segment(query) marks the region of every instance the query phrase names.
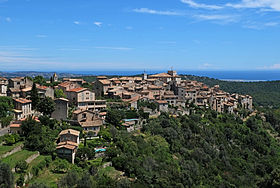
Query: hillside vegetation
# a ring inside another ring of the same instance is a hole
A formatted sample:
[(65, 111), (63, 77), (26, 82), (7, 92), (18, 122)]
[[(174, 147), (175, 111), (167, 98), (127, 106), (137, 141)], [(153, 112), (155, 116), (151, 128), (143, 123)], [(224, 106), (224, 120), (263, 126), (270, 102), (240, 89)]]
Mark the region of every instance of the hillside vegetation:
[(146, 125), (145, 125), (141, 134), (131, 134), (124, 132), (119, 132), (114, 137), (114, 143), (107, 153), (108, 160), (112, 161), (113, 165), (117, 170), (124, 171), (126, 176), (135, 180), (131, 182), (129, 186), (133, 187), (137, 186), (141, 187), (276, 187), (280, 185), (280, 159), (280, 147), (278, 142), (268, 133), (267, 129), (274, 131), (270, 124), (263, 121), (260, 116), (249, 118), (245, 124), (241, 119), (227, 114), (218, 114), (213, 111), (209, 111), (198, 114), (176, 118), (171, 117), (167, 114), (163, 114), (157, 119), (152, 120)]

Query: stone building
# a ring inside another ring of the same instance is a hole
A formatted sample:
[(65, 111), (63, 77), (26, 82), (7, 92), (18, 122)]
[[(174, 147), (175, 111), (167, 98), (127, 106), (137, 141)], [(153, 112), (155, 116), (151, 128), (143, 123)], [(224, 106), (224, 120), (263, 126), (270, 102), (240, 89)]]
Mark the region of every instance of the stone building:
[(64, 98), (59, 98), (54, 100), (55, 104), (55, 110), (52, 114), (51, 117), (57, 120), (66, 120), (68, 116), (69, 102), (69, 100)]
[(75, 156), (76, 153), (80, 142), (79, 143), (79, 138), (80, 132), (72, 129), (68, 129), (60, 132), (59, 137), (59, 143), (58, 143), (56, 148), (58, 156), (62, 158), (64, 158), (68, 160), (74, 164)]
[(22, 98), (17, 98), (19, 99), (14, 99), (14, 115), (16, 120), (19, 120), (23, 118), (26, 118), (33, 115), (32, 106), (32, 102), (33, 101)]
[(7, 92), (8, 86), (7, 88), (8, 84), (8, 79), (4, 78), (5, 77), (0, 77), (0, 96), (7, 96)]

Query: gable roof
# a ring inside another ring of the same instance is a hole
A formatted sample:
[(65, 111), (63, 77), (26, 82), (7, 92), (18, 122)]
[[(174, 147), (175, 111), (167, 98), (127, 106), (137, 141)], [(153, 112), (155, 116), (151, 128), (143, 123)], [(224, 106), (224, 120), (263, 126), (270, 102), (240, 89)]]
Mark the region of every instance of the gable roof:
[(79, 136), (80, 135), (80, 131), (75, 130), (71, 129), (68, 129), (61, 131), (59, 135), (59, 136), (67, 134), (76, 135), (74, 136)]
[(111, 81), (109, 80), (97, 80), (104, 85), (110, 85), (111, 83)]

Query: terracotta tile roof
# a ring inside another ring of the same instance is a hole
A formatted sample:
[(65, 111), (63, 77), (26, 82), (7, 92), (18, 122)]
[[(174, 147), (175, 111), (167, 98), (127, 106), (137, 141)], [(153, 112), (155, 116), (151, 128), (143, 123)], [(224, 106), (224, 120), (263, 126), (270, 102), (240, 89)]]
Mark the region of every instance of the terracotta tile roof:
[(24, 80), (24, 77), (14, 77), (16, 78), (11, 78), (12, 81), (19, 81)]
[(32, 87), (26, 87), (28, 88), (24, 88), (20, 91), (27, 92), (32, 90)]
[(140, 100), (141, 97), (140, 96), (136, 96), (134, 97), (133, 97), (129, 99), (121, 99), (125, 102), (127, 102), (132, 103), (137, 101)]
[(151, 89), (162, 89), (162, 86), (149, 85), (148, 87)]
[(9, 90), (13, 93), (17, 92), (21, 92), (21, 90), (16, 88), (9, 88)]
[(74, 88), (66, 91), (69, 92), (80, 92), (88, 89), (86, 88), (78, 87), (80, 88)]
[(172, 76), (166, 73), (159, 73), (161, 74), (150, 75), (151, 78), (172, 78)]
[(67, 144), (65, 145), (57, 146), (56, 149), (66, 148), (67, 149), (73, 150), (77, 147), (72, 145)]
[(107, 79), (107, 77), (105, 76), (97, 76), (97, 79)]
[(71, 129), (68, 129), (61, 131), (59, 135), (59, 136), (67, 134), (71, 134), (77, 136), (81, 135), (80, 134), (80, 132), (76, 130)]
[(87, 109), (78, 109), (74, 111), (73, 114), (78, 114), (86, 112), (94, 114), (96, 112), (91, 111)]
[(36, 85), (36, 88), (43, 90), (45, 90), (49, 87), (46, 86)]
[(98, 114), (102, 116), (107, 115), (107, 112), (101, 112)]
[(10, 128), (20, 128), (21, 126), (21, 124), (19, 123), (13, 123), (15, 124), (10, 124)]
[(9, 79), (2, 77), (0, 77), (0, 81), (1, 80), (7, 81)]
[(156, 102), (159, 104), (168, 104), (168, 102), (164, 100), (157, 100)]
[(69, 82), (63, 82), (61, 83), (57, 86), (66, 87), (70, 85), (72, 84)]
[(99, 80), (99, 82), (100, 82), (104, 85), (110, 85), (111, 83), (111, 81), (109, 80)]
[(134, 80), (134, 78), (132, 77), (122, 77), (119, 79), (123, 81), (128, 80)]
[(103, 120), (101, 119), (96, 119), (92, 121), (80, 122), (80, 125), (83, 127), (98, 127), (103, 125)]
[(119, 80), (119, 78), (115, 77), (114, 77), (110, 79), (112, 81)]
[(119, 84), (122, 82), (118, 80), (113, 80), (114, 83)]
[(27, 103), (31, 103), (32, 101), (27, 99), (21, 98), (17, 98), (19, 99), (15, 99), (13, 100), (19, 103), (26, 104)]
[(70, 141), (64, 141), (66, 142), (62, 142), (58, 143), (58, 146), (65, 145), (69, 145), (78, 146), (78, 143), (77, 143)]

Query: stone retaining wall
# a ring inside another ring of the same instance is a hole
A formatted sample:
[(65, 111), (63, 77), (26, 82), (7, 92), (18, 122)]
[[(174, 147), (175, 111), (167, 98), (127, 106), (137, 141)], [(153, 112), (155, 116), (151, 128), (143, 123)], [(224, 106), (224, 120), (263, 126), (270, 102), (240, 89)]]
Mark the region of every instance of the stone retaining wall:
[(5, 158), (17, 152), (22, 150), (23, 146), (23, 144), (20, 145), (16, 147), (12, 150), (11, 151), (6, 153), (1, 156), (0, 155), (0, 159), (3, 158)]

